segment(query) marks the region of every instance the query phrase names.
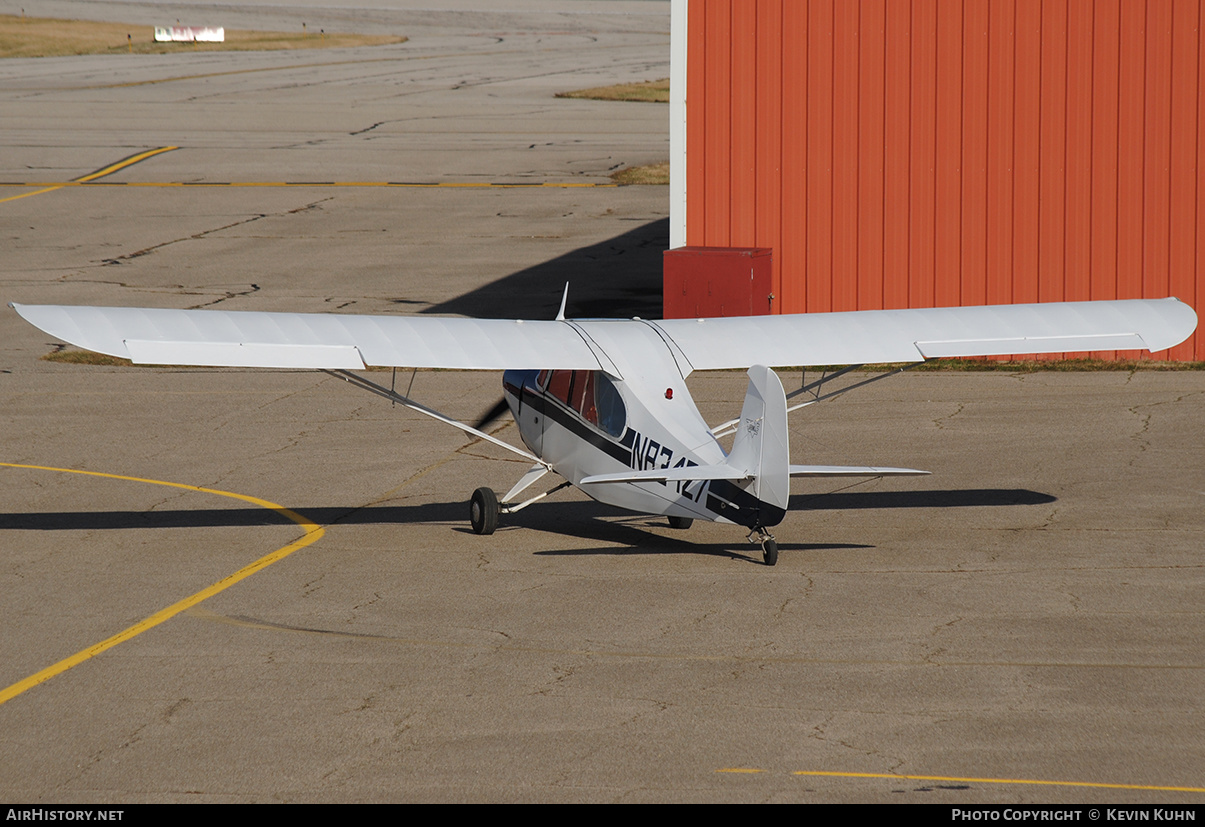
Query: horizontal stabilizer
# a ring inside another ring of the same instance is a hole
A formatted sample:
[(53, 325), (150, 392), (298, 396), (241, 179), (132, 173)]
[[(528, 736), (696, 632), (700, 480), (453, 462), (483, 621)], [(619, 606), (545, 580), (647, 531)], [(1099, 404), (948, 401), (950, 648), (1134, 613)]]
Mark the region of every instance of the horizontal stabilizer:
[(700, 465), (675, 468), (653, 469), (594, 475), (583, 478), (580, 484), (657, 482), (708, 480), (742, 480), (749, 479), (751, 475), (726, 464), (704, 466)]
[(857, 476), (908, 476), (927, 475), (931, 472), (915, 469), (888, 467), (860, 466), (799, 465), (790, 465), (789, 469), (791, 477), (834, 477)]

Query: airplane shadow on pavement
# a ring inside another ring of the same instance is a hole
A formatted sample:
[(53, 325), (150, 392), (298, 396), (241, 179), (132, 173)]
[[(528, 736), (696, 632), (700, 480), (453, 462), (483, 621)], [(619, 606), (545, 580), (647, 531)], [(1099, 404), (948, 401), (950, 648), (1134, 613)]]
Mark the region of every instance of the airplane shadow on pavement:
[(582, 247), (548, 261), (519, 271), (445, 302), (427, 308), (422, 312), (442, 315), (453, 314), (479, 318), (530, 319), (555, 318), (566, 282), (570, 283), (566, 315), (570, 318), (630, 318), (634, 316), (655, 319), (662, 318), (662, 257), (669, 244), (669, 221), (667, 217), (639, 225), (627, 232), (593, 245)]
[[(119, 530), (147, 528), (233, 528), (259, 526), (294, 526), (292, 521), (275, 511), (258, 508), (234, 508), (226, 509), (167, 509), (151, 511), (37, 511), (0, 514), (0, 530), (32, 530), (36, 532), (58, 532), (62, 530)], [(1056, 502), (1057, 497), (1022, 488), (970, 488), (927, 491), (895, 491), (823, 494), (797, 494), (790, 498), (790, 509), (804, 511), (866, 509), (926, 509), (981, 508), (985, 506), (1037, 505)], [(638, 523), (660, 524), (662, 518), (636, 515), (588, 499), (571, 502), (544, 502), (504, 518), (504, 525), (578, 536), (595, 536), (600, 540), (627, 542), (650, 536), (646, 531), (635, 529)], [(390, 524), (445, 523), (461, 524), (468, 531), (469, 507), (465, 499), (447, 503), (427, 503), (415, 505), (327, 506), (294, 506), (301, 515), (324, 526), (383, 526)], [(630, 517), (631, 525), (610, 517)]]

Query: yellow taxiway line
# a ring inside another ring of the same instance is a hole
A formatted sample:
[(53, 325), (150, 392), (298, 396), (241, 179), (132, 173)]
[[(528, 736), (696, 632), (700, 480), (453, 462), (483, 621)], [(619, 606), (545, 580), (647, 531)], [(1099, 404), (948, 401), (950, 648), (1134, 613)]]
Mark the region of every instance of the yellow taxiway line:
[(64, 187), (91, 184), (97, 180), (156, 155), (177, 149), (177, 146), (166, 146), (134, 154), (72, 181), (29, 184), (0, 184), (0, 186), (34, 186), (43, 188), (36, 191), (0, 199), (0, 203), (16, 200), (59, 189)]
[[(795, 771), (790, 774), (798, 776), (874, 779), (925, 781), (936, 782), (1027, 785), (1054, 786), (1152, 791), (1201, 793), (1205, 792), (1205, 787), (1161, 786), (1095, 782), (1065, 781), (1056, 780), (942, 776), (824, 771)], [(766, 772), (756, 768), (723, 768), (715, 771), (719, 773), (750, 774)]]
[(96, 472), (42, 466), (0, 462), (1, 467), (69, 473), (165, 486), (238, 499), (275, 511), (300, 526), (305, 532), (301, 538), (253, 562), (202, 590), (163, 609), (122, 631), (48, 667), (0, 691), (0, 705), (22, 693), (117, 645), (133, 638), (245, 579), (298, 550), (318, 541), (324, 534), (324, 529), (304, 516), (282, 506), (257, 497), (210, 488), (150, 479)]
[(272, 181), (258, 182), (236, 181), (213, 182), (205, 181), (192, 182), (170, 181), (142, 182), (108, 181), (98, 180), (159, 154), (178, 149), (178, 146), (166, 146), (132, 155), (84, 176), (68, 181), (34, 182), (0, 182), (0, 187), (39, 188), (35, 191), (0, 199), (0, 204), (68, 187), (146, 187), (159, 188), (180, 187), (193, 188), (197, 187), (326, 188), (484, 188), (507, 189), (544, 188), (553, 189), (580, 188), (616, 188), (624, 185), (612, 182), (482, 182), (478, 181), (426, 182), (384, 181)]

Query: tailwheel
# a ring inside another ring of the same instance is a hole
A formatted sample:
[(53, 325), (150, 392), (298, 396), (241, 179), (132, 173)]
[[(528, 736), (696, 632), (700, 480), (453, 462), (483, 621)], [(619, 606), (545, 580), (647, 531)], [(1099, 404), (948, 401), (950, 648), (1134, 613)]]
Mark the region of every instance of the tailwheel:
[(470, 504), (470, 519), (473, 531), (479, 535), (489, 535), (495, 532), (498, 525), (500, 506), (496, 493), (490, 488), (479, 488), (473, 493)]
[(758, 526), (751, 530), (747, 538), (751, 542), (760, 542), (763, 552), (763, 558), (765, 565), (770, 566), (776, 565), (778, 558), (778, 548), (777, 543), (774, 537), (762, 527)]
[(774, 566), (778, 559), (778, 547), (775, 539), (771, 537), (766, 539), (762, 542), (763, 556), (765, 565), (770, 566)]
[(670, 528), (682, 530), (690, 528), (693, 522), (693, 518), (673, 516), (669, 516), (667, 517)]

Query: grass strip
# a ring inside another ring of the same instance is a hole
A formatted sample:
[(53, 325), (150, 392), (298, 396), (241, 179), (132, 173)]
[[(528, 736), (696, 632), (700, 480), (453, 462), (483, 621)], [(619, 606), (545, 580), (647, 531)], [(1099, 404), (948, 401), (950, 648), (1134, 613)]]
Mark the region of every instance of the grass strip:
[(557, 93), (556, 97), (561, 98), (589, 99), (596, 100), (668, 103), (670, 80), (666, 79), (633, 83), (626, 83), (567, 92)]

